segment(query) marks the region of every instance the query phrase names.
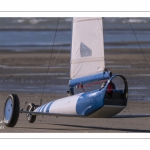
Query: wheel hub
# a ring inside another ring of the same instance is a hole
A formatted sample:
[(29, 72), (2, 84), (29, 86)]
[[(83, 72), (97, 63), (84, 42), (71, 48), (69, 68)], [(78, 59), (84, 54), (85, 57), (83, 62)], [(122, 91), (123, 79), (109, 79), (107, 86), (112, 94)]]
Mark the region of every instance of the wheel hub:
[(12, 107), (12, 103), (13, 103), (11, 99), (7, 99), (9, 100), (7, 101), (4, 113), (4, 121), (7, 122), (9, 121), (12, 115), (13, 108)]

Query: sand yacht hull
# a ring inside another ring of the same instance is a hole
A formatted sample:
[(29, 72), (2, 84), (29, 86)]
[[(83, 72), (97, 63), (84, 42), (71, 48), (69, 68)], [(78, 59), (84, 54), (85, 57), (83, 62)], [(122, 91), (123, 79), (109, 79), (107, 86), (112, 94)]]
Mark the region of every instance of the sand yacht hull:
[[(108, 80), (106, 85), (104, 88), (95, 90), (93, 91), (82, 93), (71, 96), (70, 96), (53, 101), (50, 102), (41, 106), (34, 110), (34, 112), (42, 113), (43, 114), (45, 113), (56, 114), (73, 115), (91, 117), (111, 117), (117, 114), (125, 108), (127, 104), (127, 89), (128, 89), (126, 80), (123, 76), (119, 75), (114, 75)], [(107, 92), (108, 85), (111, 81), (114, 78), (118, 76), (121, 77), (123, 79), (125, 86), (125, 87), (124, 91), (118, 90), (113, 91), (114, 97), (113, 96), (110, 98)], [(117, 94), (117, 98), (116, 96)]]

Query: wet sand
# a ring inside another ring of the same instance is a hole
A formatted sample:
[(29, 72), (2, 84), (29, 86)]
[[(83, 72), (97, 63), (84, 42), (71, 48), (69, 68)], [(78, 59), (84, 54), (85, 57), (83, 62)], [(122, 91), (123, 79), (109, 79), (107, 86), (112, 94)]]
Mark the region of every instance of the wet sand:
[[(43, 99), (43, 103), (60, 98), (67, 96), (66, 90), (68, 89), (70, 53), (66, 52), (60, 52), (57, 59), (55, 65), (51, 65), (55, 62), (55, 60), (57, 53), (53, 53), (52, 58), (51, 56), (50, 66), (53, 66), (52, 71), (49, 67), (50, 72), (45, 82), (45, 78), (47, 74), (48, 70), (47, 69), (49, 65), (50, 52), (28, 52), (24, 53), (18, 52), (0, 52), (0, 97), (0, 120), (3, 120), (3, 111), (4, 103), (9, 93), (15, 93), (19, 96), (20, 102), (20, 107), (24, 109), (26, 108), (25, 103), (26, 101), (35, 103), (39, 105), (41, 96)], [(84, 118), (45, 116), (37, 116), (35, 123), (31, 124), (27, 121), (25, 114), (20, 114), (18, 122), (14, 128), (9, 128), (0, 123), (0, 132), (23, 133), (27, 132), (28, 133), (37, 133), (41, 132), (48, 133), (84, 133), (88, 132), (99, 133), (122, 133), (133, 132), (131, 133), (140, 132), (138, 133), (145, 132), (147, 133), (150, 132), (150, 117), (143, 117), (111, 118)], [(149, 97), (150, 99), (149, 87), (150, 89), (149, 71), (148, 67), (140, 51), (135, 49), (135, 50), (105, 50), (106, 67), (111, 68), (113, 73), (122, 74), (126, 77), (129, 85), (129, 100), (127, 106), (119, 115), (142, 114), (150, 114), (150, 104)], [(149, 60), (148, 63), (150, 63), (150, 57), (149, 51), (145, 50), (146, 59)], [(46, 86), (42, 97), (42, 92), (44, 87), (44, 82)]]

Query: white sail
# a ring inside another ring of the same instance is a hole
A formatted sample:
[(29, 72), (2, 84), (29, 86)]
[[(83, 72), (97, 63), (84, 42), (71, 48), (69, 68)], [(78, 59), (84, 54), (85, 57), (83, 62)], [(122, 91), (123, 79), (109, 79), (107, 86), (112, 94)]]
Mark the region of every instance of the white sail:
[(80, 17), (82, 18), (73, 18), (72, 38), (71, 60), (71, 64), (70, 77), (72, 79), (82, 77), (99, 73), (103, 72), (104, 68), (105, 68), (104, 57), (104, 48), (103, 31), (102, 18), (84, 18)]

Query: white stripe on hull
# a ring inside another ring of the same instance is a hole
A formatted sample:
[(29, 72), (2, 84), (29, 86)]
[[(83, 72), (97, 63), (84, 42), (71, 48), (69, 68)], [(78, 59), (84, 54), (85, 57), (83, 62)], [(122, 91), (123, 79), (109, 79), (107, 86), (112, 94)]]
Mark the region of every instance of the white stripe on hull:
[(77, 114), (76, 111), (76, 106), (78, 99), (82, 94), (81, 92), (80, 94), (78, 94), (71, 96), (59, 99), (48, 103), (41, 106), (34, 110), (36, 112), (40, 112), (55, 113), (67, 114), (71, 114), (75, 115)]
[(49, 112), (51, 113), (55, 113), (68, 114), (76, 115), (77, 114), (76, 110), (76, 106), (78, 99), (81, 95), (83, 93), (78, 94), (73, 96), (66, 97), (61, 99), (59, 99), (53, 102), (50, 108)]
[(47, 112), (46, 111), (47, 108), (49, 103), (45, 105), (47, 106), (45, 107), (43, 112)]
[(42, 105), (39, 111), (42, 112), (42, 110), (45, 105), (44, 103), (43, 107)]

